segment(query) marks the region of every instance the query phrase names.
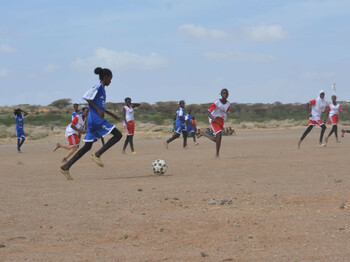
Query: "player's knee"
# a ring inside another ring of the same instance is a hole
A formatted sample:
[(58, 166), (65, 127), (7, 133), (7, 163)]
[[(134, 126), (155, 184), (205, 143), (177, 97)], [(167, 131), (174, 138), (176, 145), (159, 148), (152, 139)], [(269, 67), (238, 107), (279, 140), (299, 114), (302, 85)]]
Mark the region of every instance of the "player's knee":
[(91, 142), (86, 142), (81, 150), (85, 151), (85, 152), (89, 151), (92, 147), (93, 143)]
[(122, 134), (119, 130), (115, 129), (113, 130), (113, 134), (116, 140), (118, 141), (122, 138)]

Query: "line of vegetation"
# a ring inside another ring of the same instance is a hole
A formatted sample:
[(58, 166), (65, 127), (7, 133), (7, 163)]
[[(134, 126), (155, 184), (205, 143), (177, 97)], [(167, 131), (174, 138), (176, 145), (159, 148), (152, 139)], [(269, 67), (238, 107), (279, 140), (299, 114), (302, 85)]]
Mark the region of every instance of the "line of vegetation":
[[(250, 104), (232, 103), (228, 118), (231, 123), (238, 124), (245, 122), (255, 122), (260, 123), (275, 120), (292, 120), (298, 122), (303, 121), (307, 122), (308, 117), (305, 104), (296, 103), (284, 104), (278, 102), (270, 104), (264, 104), (260, 103)], [(28, 112), (29, 114), (24, 123), (36, 126), (45, 126), (49, 127), (56, 126), (67, 126), (71, 120), (72, 104), (70, 99), (60, 99), (53, 102), (49, 106), (29, 105), (20, 105), (9, 107), (5, 106), (0, 108), (0, 125), (5, 126), (10, 126), (16, 124), (13, 115), (13, 110), (19, 107)], [(142, 103), (140, 107), (136, 109), (135, 120), (144, 123), (152, 123), (158, 125), (171, 124), (178, 108), (178, 103), (174, 101), (169, 101), (165, 102), (158, 102), (154, 104)], [(196, 119), (196, 123), (208, 123), (207, 110), (211, 103), (204, 104), (191, 104), (186, 106), (186, 111), (191, 110)], [(122, 109), (123, 103), (106, 103), (106, 108), (122, 116)], [(350, 111), (350, 102), (341, 102), (344, 113), (344, 121), (350, 121), (350, 114), (345, 113)], [(107, 120), (114, 122), (108, 115)], [(86, 104), (82, 104), (79, 106), (86, 106)]]

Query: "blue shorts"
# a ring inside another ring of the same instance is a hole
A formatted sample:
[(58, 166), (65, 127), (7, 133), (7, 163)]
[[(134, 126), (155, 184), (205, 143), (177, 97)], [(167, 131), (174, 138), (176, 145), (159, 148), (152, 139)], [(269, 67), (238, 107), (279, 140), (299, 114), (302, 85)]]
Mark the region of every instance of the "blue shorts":
[(186, 131), (189, 133), (195, 132), (193, 126), (192, 128), (190, 128)]
[(94, 142), (108, 134), (115, 128), (115, 126), (107, 121), (105, 121), (101, 124), (103, 125), (95, 126), (93, 125), (89, 126), (88, 124), (86, 134), (83, 140), (85, 142)]
[(182, 131), (186, 131), (186, 129), (185, 124), (184, 126), (181, 122), (181, 124), (176, 124), (174, 131), (176, 133), (181, 134)]
[(17, 138), (25, 137), (25, 134), (23, 129), (19, 129), (21, 130), (16, 130), (16, 134)]

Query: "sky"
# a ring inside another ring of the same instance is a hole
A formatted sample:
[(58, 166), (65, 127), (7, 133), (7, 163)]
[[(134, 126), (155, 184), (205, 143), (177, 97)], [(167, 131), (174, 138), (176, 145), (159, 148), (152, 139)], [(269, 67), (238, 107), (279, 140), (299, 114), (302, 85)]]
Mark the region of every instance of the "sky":
[(77, 0), (21, 0), (17, 1), (0, 1), (0, 106), (24, 104), (47, 105), (58, 99), (71, 98), (73, 103), (83, 103), (82, 95), (100, 81), (93, 72), (96, 67), (109, 68), (113, 73), (112, 83), (107, 88), (107, 102), (123, 102), (125, 97), (131, 97), (133, 102), (177, 101), (184, 99), (187, 104), (211, 102), (218, 98), (222, 88), (229, 89), (229, 101), (239, 103), (272, 103), (278, 101), (283, 103), (306, 102), (317, 97), (320, 90), (324, 89), (328, 102), (333, 92), (331, 86), (335, 81), (338, 100), (349, 101), (350, 51), (350, 1), (346, 0), (179, 0), (107, 0), (103, 1)]

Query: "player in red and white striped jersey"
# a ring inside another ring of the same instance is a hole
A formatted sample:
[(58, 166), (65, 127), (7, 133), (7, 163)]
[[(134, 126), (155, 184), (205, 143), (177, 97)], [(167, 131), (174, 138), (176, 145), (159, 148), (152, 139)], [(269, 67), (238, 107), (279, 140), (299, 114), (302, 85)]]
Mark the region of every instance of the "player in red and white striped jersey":
[(213, 131), (214, 136), (209, 135), (203, 131), (197, 136), (199, 138), (200, 136), (204, 136), (216, 143), (216, 156), (218, 159), (220, 150), (222, 137), (222, 133), (227, 116), (227, 112), (229, 111), (230, 107), (230, 103), (227, 99), (229, 95), (229, 93), (227, 89), (222, 89), (221, 92), (221, 99), (218, 99), (212, 103), (212, 105), (208, 108), (208, 112), (209, 122)]
[(323, 147), (326, 145), (322, 143), (325, 130), (326, 130), (326, 125), (322, 122), (321, 118), (321, 114), (325, 111), (327, 105), (325, 99), (324, 100), (325, 95), (325, 91), (321, 90), (317, 99), (312, 100), (307, 103), (309, 118), (308, 128), (307, 128), (298, 142), (298, 147), (300, 150), (300, 145), (303, 140), (316, 124), (320, 126), (321, 128), (320, 138), (319, 141), (319, 145)]
[(337, 125), (339, 120), (339, 116), (343, 117), (342, 112), (342, 110), (341, 105), (335, 100), (337, 99), (335, 95), (333, 95), (332, 98), (332, 102), (328, 107), (327, 114), (325, 118), (325, 122), (326, 121), (328, 117), (328, 121), (332, 124), (332, 129), (327, 137), (325, 137), (325, 141), (328, 142), (328, 138), (334, 133), (336, 138), (336, 142), (339, 143), (337, 129)]
[(123, 117), (124, 121), (123, 122), (125, 130), (127, 134), (127, 135), (123, 148), (123, 153), (125, 153), (125, 150), (128, 144), (129, 143), (130, 143), (130, 147), (133, 155), (137, 154), (134, 150), (133, 139), (135, 126), (134, 121), (134, 108), (140, 106), (140, 104), (135, 103), (131, 103), (131, 98), (127, 97), (126, 99), (125, 97), (125, 104), (123, 107)]
[(66, 136), (68, 140), (69, 146), (64, 145), (59, 143), (56, 144), (56, 148), (53, 150), (55, 151), (60, 148), (64, 149), (69, 150), (67, 156), (63, 158), (62, 163), (63, 163), (67, 162), (70, 157), (76, 152), (80, 143), (80, 138), (81, 134), (85, 134), (86, 132), (84, 129), (87, 117), (89, 113), (89, 108), (87, 107), (83, 107), (82, 112), (82, 114), (79, 114), (74, 117), (71, 123), (67, 126), (65, 136)]

